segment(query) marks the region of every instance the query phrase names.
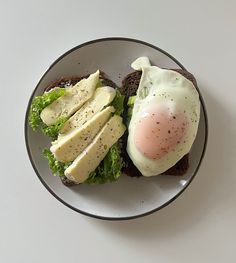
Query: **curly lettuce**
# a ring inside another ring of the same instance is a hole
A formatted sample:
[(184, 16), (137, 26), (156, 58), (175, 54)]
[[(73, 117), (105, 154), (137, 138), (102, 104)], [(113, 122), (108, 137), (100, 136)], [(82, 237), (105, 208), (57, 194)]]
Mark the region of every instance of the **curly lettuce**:
[(99, 88), (103, 86), (103, 80), (100, 78), (99, 78), (97, 83), (96, 88)]
[[(83, 183), (88, 184), (102, 184), (116, 181), (121, 175), (122, 174), (122, 170), (124, 163), (121, 156), (121, 151), (119, 143), (119, 141), (112, 146), (107, 154), (95, 171), (91, 172), (88, 179)], [(116, 109), (115, 114), (120, 115), (123, 113), (124, 109), (124, 96), (118, 91), (116, 91), (116, 95), (113, 101), (112, 101), (111, 105)]]
[(107, 155), (96, 169), (95, 171), (91, 172), (89, 178), (83, 183), (88, 184), (101, 184), (113, 182), (117, 180), (121, 175), (122, 173), (123, 161), (121, 157), (121, 153), (119, 145), (117, 141), (110, 149)]
[[(109, 149), (109, 151), (103, 160), (97, 168), (90, 174), (88, 179), (83, 183), (92, 185), (97, 184), (101, 184), (113, 182), (117, 180), (121, 176), (124, 163), (121, 156), (121, 151), (120, 146), (118, 141)], [(49, 167), (54, 175), (58, 175), (61, 178), (65, 176), (64, 173), (69, 166), (72, 162), (64, 163), (57, 160), (56, 159), (53, 154), (49, 149), (45, 149), (43, 152), (44, 157), (46, 157), (48, 161)], [(123, 105), (124, 99), (118, 90), (112, 104), (116, 110), (115, 114), (119, 114), (120, 115), (123, 111)]]
[[(68, 119), (68, 117), (61, 117), (52, 125), (48, 126), (44, 124), (40, 116), (41, 113), (43, 109), (49, 105), (54, 101), (65, 94), (66, 91), (65, 88), (55, 88), (47, 92), (46, 91), (43, 95), (35, 97), (32, 102), (30, 109), (28, 121), (29, 121), (29, 124), (34, 131), (40, 130), (46, 135), (50, 137), (55, 140), (57, 137), (61, 128)], [(96, 88), (100, 87), (104, 84), (102, 84), (102, 79), (99, 79)]]
[[(54, 139), (56, 139), (60, 130), (64, 124), (68, 119), (67, 117), (62, 117), (57, 120), (53, 125), (48, 126), (44, 124), (40, 116), (43, 109), (49, 105), (54, 101), (65, 94), (65, 88), (55, 88), (48, 92), (46, 92), (42, 95), (34, 98), (31, 105), (28, 120), (29, 124), (34, 131), (40, 130), (46, 135)], [(121, 172), (123, 165), (119, 143), (118, 142), (112, 146), (104, 159), (96, 169), (96, 170), (92, 172), (88, 178), (85, 183), (88, 184), (101, 184), (115, 181), (121, 176)], [(49, 149), (43, 149), (43, 155), (48, 161), (48, 165), (53, 174), (58, 176), (62, 178), (65, 177), (64, 173), (66, 169), (70, 166), (72, 162), (64, 163), (57, 160), (53, 154)], [(118, 90), (114, 99), (111, 105), (116, 109), (115, 114), (120, 115), (123, 113), (124, 95), (123, 97)], [(102, 80), (100, 79), (96, 87), (102, 87)]]
[(54, 101), (65, 94), (65, 88), (55, 88), (48, 92), (46, 92), (42, 95), (40, 96), (36, 96), (33, 100), (31, 105), (28, 119), (29, 123), (29, 124), (34, 131), (39, 130), (41, 130), (44, 134), (53, 138), (54, 139), (56, 138), (60, 129), (67, 119), (65, 118), (59, 118), (55, 124), (48, 126), (44, 124), (40, 116), (41, 113), (43, 109), (49, 105)]
[[(121, 154), (119, 145), (116, 142), (110, 149), (108, 153), (104, 159), (96, 169), (95, 171), (91, 172), (89, 178), (83, 183), (88, 184), (102, 184), (116, 181), (121, 175), (122, 174), (121, 170), (123, 166), (123, 162), (120, 155)], [(43, 156), (48, 160), (48, 164), (51, 171), (52, 171), (53, 175), (63, 178), (65, 177), (64, 173), (67, 168), (73, 163), (71, 162), (64, 163), (57, 160), (56, 159), (53, 154), (49, 149), (44, 149), (43, 152)]]
[(113, 106), (114, 107), (116, 111), (115, 112), (116, 115), (121, 115), (123, 113), (124, 109), (124, 97), (117, 89), (116, 94), (116, 95), (114, 99), (111, 104), (111, 106)]
[(54, 124), (49, 126), (45, 125), (46, 126), (41, 128), (43, 129), (41, 129), (44, 134), (50, 137), (54, 140), (57, 139), (59, 132), (63, 126), (66, 121), (67, 121), (69, 117), (60, 117)]
[(53, 174), (53, 175), (61, 177), (62, 177), (66, 176), (64, 174), (65, 170), (69, 167), (72, 162), (64, 163), (61, 162), (57, 160), (56, 159), (53, 154), (49, 149), (44, 149), (43, 151), (43, 155), (46, 159), (47, 157), (49, 167)]
[(131, 119), (134, 105), (136, 98), (136, 96), (130, 96), (127, 103), (128, 108), (127, 113), (127, 123), (128, 125)]

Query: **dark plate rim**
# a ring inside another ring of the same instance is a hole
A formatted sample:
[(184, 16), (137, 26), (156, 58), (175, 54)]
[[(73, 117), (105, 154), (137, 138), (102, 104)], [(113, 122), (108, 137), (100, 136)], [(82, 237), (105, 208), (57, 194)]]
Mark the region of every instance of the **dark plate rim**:
[(147, 212), (140, 214), (132, 216), (122, 217), (110, 217), (102, 216), (86, 212), (75, 207), (66, 202), (57, 195), (47, 184), (43, 179), (38, 171), (36, 166), (34, 163), (30, 150), (28, 139), (28, 129), (27, 131), (28, 123), (28, 117), (31, 103), (38, 88), (43, 79), (53, 66), (66, 56), (72, 52), (85, 46), (93, 44), (98, 42), (113, 41), (125, 41), (137, 43), (150, 47), (164, 54), (174, 61), (178, 65), (179, 65), (181, 69), (186, 70), (184, 66), (176, 59), (168, 53), (160, 48), (156, 46), (141, 40), (131, 38), (121, 37), (109, 37), (105, 38), (101, 38), (89, 41), (78, 45), (66, 52), (53, 62), (40, 79), (38, 83), (32, 93), (29, 100), (26, 111), (25, 118), (24, 128), (25, 142), (28, 155), (32, 166), (36, 174), (41, 182), (48, 191), (59, 201), (66, 206), (75, 211), (82, 214), (93, 218), (112, 221), (125, 220), (135, 219), (149, 215), (165, 207), (171, 203), (184, 192), (184, 190), (188, 187), (195, 177), (200, 167), (205, 154), (208, 138), (208, 121), (205, 103), (198, 87), (197, 88), (199, 95), (201, 104), (203, 111), (205, 122), (205, 137), (204, 146), (198, 165), (195, 170), (193, 175), (181, 190), (174, 196), (169, 200), (160, 206)]

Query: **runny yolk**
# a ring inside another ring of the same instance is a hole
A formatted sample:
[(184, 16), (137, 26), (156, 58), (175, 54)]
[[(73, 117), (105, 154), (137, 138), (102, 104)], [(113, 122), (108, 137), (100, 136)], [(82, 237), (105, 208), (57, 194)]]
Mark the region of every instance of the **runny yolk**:
[(184, 112), (172, 113), (169, 108), (164, 106), (160, 107), (156, 106), (151, 108), (143, 114), (141, 118), (137, 122), (135, 128), (134, 141), (137, 148), (143, 155), (150, 159), (159, 159), (163, 157), (171, 151), (175, 151), (176, 147), (180, 144), (185, 143), (184, 139), (186, 135), (186, 131), (188, 128), (188, 121), (187, 117)]

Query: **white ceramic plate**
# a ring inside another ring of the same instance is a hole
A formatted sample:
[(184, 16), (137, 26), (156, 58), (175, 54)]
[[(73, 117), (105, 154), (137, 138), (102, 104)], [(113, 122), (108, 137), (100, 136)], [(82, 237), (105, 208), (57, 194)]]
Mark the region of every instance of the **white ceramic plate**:
[(88, 42), (78, 46), (65, 53), (52, 64), (40, 80), (33, 93), (29, 101), (28, 107), (25, 120), (25, 136), (26, 144), (30, 160), (35, 171), (40, 180), (50, 193), (65, 205), (78, 212), (94, 217), (102, 219), (118, 220), (135, 218), (149, 214), (162, 208), (178, 197), (190, 183), (198, 171), (201, 162), (205, 151), (207, 139), (207, 117), (202, 97), (200, 94), (201, 104), (201, 115), (199, 128), (196, 139), (190, 153), (190, 167), (184, 176), (170, 176), (164, 175), (148, 178), (131, 178), (127, 176), (122, 176), (117, 182), (108, 184), (91, 186), (89, 185), (79, 185), (74, 187), (68, 188), (61, 183), (60, 179), (52, 175), (48, 167), (47, 161), (42, 155), (42, 149), (50, 145), (50, 140), (41, 134), (32, 131), (27, 122), (30, 105), (34, 97), (43, 93), (45, 87), (57, 79), (70, 76), (82, 76), (95, 71), (99, 69), (105, 72), (116, 84), (120, 85), (123, 77), (133, 71), (130, 66), (131, 62), (141, 56), (146, 56), (150, 58), (152, 64), (166, 68), (184, 68), (177, 60), (164, 51), (150, 44), (138, 40), (123, 38), (106, 38)]

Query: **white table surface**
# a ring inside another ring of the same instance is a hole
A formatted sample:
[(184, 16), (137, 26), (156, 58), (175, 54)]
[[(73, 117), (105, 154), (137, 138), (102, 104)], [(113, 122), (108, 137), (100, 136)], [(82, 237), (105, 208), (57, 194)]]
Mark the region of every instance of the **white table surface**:
[[(46, 1), (8, 1), (0, 0), (0, 53), (1, 101), (0, 105), (1, 139), (0, 224), (0, 261), (5, 263), (14, 262), (57, 262), (160, 262), (164, 263), (175, 262), (187, 263), (192, 262), (236, 262), (235, 246), (236, 230), (236, 72), (235, 62), (236, 34), (236, 1), (187, 1), (182, 0), (174, 1), (110, 1), (106, 0), (94, 1), (68, 1), (64, 0)], [(119, 222), (107, 222), (86, 217), (69, 209), (57, 201), (44, 187), (34, 173), (27, 156), (24, 140), (23, 127), (27, 101), (38, 80), (50, 64), (60, 55), (72, 47), (89, 40), (109, 36), (122, 36), (136, 38), (155, 44), (173, 55), (190, 71), (196, 76), (207, 106), (210, 130), (208, 147), (204, 161), (197, 176), (191, 185), (175, 202), (153, 215), (131, 221)]]

